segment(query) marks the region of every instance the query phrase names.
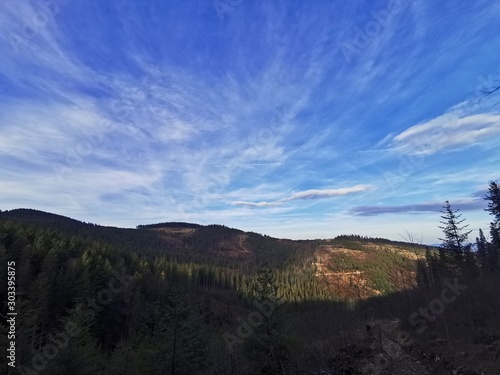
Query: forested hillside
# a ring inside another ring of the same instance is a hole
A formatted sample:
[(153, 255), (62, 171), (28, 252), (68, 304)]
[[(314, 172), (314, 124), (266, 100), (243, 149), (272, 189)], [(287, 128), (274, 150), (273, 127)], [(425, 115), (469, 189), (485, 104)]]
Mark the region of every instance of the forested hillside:
[[(500, 282), (500, 196), (498, 184), (491, 181), (485, 207), (492, 214), (489, 241), (481, 231), (476, 241), (474, 251), (460, 214), (448, 203), (442, 208), (443, 246), (437, 249), (415, 244), (347, 235), (328, 240), (300, 241), (273, 238), (216, 225), (205, 226), (186, 223), (165, 223), (139, 226), (135, 229), (104, 227), (34, 210), (13, 210), (0, 213), (0, 263), (14, 265), (16, 293), (16, 368), (8, 373), (46, 374), (393, 374), (396, 369), (408, 368), (408, 375), (424, 370), (434, 374), (497, 374), (500, 354), (500, 300), (497, 293)], [(9, 325), (3, 321), (0, 335), (3, 348), (8, 348)], [(4, 282), (13, 275), (8, 267), (1, 267), (0, 275)], [(7, 288), (2, 288), (0, 297), (7, 302)], [(8, 304), (3, 304), (2, 315), (7, 318)], [(8, 359), (2, 356), (2, 369)]]

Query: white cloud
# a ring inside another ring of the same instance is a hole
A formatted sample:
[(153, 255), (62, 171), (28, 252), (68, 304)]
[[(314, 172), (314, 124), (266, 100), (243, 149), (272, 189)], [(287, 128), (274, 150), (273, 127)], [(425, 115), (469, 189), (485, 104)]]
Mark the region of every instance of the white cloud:
[[(8, 111), (0, 118), (0, 155), (6, 155), (32, 163), (46, 163), (50, 161), (48, 154), (60, 154), (64, 158), (73, 149), (84, 146), (78, 144), (88, 137), (95, 137), (94, 141), (104, 136), (103, 122), (106, 120), (91, 103), (82, 101), (79, 105), (50, 104), (46, 105), (34, 102), (29, 102), (10, 107)], [(110, 131), (111, 127), (107, 125), (106, 131)], [(89, 151), (81, 149), (81, 154)]]
[(308, 199), (327, 198), (341, 196), (345, 195), (364, 191), (369, 189), (371, 187), (367, 185), (356, 185), (356, 186), (344, 188), (334, 189), (317, 189), (309, 190), (293, 193), (290, 197), (285, 199), (286, 200)]
[(256, 208), (261, 207), (272, 207), (280, 205), (281, 203), (280, 201), (270, 202), (264, 202), (266, 201), (258, 202), (257, 202), (237, 201), (233, 201), (232, 204), (237, 206), (254, 207)]
[(232, 204), (234, 205), (259, 208), (257, 207), (271, 207), (275, 206), (280, 205), (285, 202), (297, 200), (330, 198), (347, 195), (360, 192), (365, 191), (372, 187), (369, 185), (356, 185), (351, 187), (335, 189), (314, 189), (297, 192), (291, 194), (287, 197), (278, 200), (272, 201), (251, 202), (245, 201), (233, 201)]
[(411, 127), (394, 137), (392, 141), (393, 149), (399, 152), (409, 154), (431, 155), (442, 151), (454, 149), (460, 147), (467, 147), (485, 142), (500, 136), (500, 114), (494, 113), (488, 113), (468, 114), (466, 106), (467, 105), (463, 104), (452, 108), (446, 113), (435, 118)]

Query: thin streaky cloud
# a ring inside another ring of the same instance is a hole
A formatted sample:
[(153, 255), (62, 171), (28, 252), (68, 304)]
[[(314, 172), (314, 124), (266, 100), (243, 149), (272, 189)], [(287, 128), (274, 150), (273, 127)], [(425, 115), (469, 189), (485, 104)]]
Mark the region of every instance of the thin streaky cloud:
[[(435, 202), (428, 202), (430, 203), (425, 203), (405, 205), (389, 206), (391, 205), (365, 206), (358, 206), (351, 209), (350, 212), (355, 215), (360, 216), (376, 216), (386, 214), (407, 214), (427, 212), (436, 213), (443, 211), (443, 203)], [(480, 199), (469, 199), (467, 200), (456, 200), (451, 202), (453, 209), (458, 209), (462, 211), (472, 211), (479, 210), (485, 207), (484, 201)]]
[(460, 105), (459, 108), (453, 108), (448, 112), (435, 118), (420, 124), (415, 125), (393, 137), (392, 143), (395, 150), (402, 153), (411, 153), (425, 155), (430, 155), (442, 151), (455, 149), (459, 147), (463, 148), (478, 144), (500, 135), (500, 113), (487, 113), (467, 114), (466, 109), (464, 105)]
[[(490, 53), (500, 49), (498, 26), (500, 6), (493, 2), (426, 3), (406, 2), (405, 10), (391, 16), (374, 35), (371, 26), (388, 7), (388, 2), (344, 2), (278, 3), (244, 2), (220, 19), (211, 2), (180, 3), (158, 0), (120, 4), (95, 0), (54, 2), (49, 10), (42, 2), (23, 0), (0, 3), (0, 209), (31, 207), (108, 225), (129, 226), (157, 221), (189, 221), (223, 224), (290, 238), (328, 237), (347, 232), (397, 238), (408, 227), (418, 228), (430, 243), (440, 236), (433, 204), (482, 190), (490, 179), (499, 179), (500, 115), (495, 95), (477, 105), (479, 93), (499, 76), (497, 55)], [(470, 209), (471, 227), (488, 227), (487, 212)], [(365, 39), (369, 42), (346, 59), (342, 51), (343, 44)], [(51, 12), (45, 23), (40, 12)], [(382, 215), (381, 210), (400, 212)], [(32, 22), (38, 13), (38, 26)]]
[(298, 200), (321, 199), (344, 196), (350, 194), (358, 193), (372, 188), (372, 186), (366, 185), (357, 185), (352, 187), (333, 189), (314, 189), (303, 191), (293, 193), (287, 197), (282, 198), (278, 200), (269, 202), (263, 201), (259, 202), (237, 201), (230, 202), (235, 206), (259, 207), (270, 207), (279, 205), (285, 202)]

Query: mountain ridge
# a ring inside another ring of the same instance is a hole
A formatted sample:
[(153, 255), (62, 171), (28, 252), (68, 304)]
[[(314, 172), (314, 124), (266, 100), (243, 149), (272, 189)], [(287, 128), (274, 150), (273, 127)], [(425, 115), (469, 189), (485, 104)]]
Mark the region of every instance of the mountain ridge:
[(171, 228), (190, 228), (213, 227), (221, 227), (230, 230), (259, 235), (265, 237), (278, 240), (298, 242), (317, 241), (334, 241), (338, 239), (354, 238), (382, 243), (386, 243), (406, 245), (410, 244), (419, 247), (438, 247), (440, 244), (425, 244), (394, 240), (386, 238), (364, 236), (353, 234), (343, 234), (328, 238), (306, 239), (292, 239), (281, 237), (274, 237), (266, 234), (234, 228), (223, 224), (205, 224), (171, 221), (173, 222), (163, 222), (147, 224), (139, 224), (132, 228), (103, 225), (95, 223), (87, 222), (70, 217), (46, 211), (28, 208), (18, 208), (9, 210), (0, 210), (0, 217), (36, 222), (38, 220), (55, 220), (71, 222), (76, 224), (94, 227), (105, 228), (113, 228), (123, 230), (146, 229)]
[(227, 267), (245, 273), (252, 273), (265, 264), (277, 269), (293, 268), (311, 272), (320, 284), (334, 290), (333, 293), (342, 299), (360, 299), (409, 288), (415, 284), (415, 275), (418, 260), (423, 258), (426, 246), (417, 244), (380, 238), (372, 238), (355, 235), (342, 235), (327, 239), (305, 240), (293, 240), (273, 237), (216, 224), (205, 225), (182, 222), (165, 222), (153, 224), (142, 224), (134, 228), (123, 228), (87, 223), (61, 215), (30, 209), (17, 209), (0, 212), (0, 219), (9, 219), (50, 229), (62, 235), (107, 243), (151, 259), (162, 257), (180, 262)]

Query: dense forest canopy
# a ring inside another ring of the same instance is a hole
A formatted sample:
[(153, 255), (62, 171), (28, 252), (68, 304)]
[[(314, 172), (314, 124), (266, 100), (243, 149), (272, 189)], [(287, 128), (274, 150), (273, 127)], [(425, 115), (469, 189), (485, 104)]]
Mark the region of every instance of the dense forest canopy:
[[(401, 357), (390, 357), (383, 343), (372, 347), (359, 341), (359, 327), (372, 327), (373, 322), (399, 321), (399, 340), (383, 332), (384, 337), (411, 355), (440, 339), (448, 344), (441, 349), (433, 349), (467, 366), (469, 358), (481, 358), (484, 369), (493, 369), (494, 357), (479, 354), (499, 339), (500, 303), (496, 298), (500, 277), (500, 204), (498, 183), (491, 181), (484, 208), (493, 216), (488, 240), (481, 230), (475, 241), (469, 239), (471, 234), (460, 212), (445, 202), (442, 215), (443, 243), (438, 249), (416, 244), (346, 234), (329, 240), (300, 241), (282, 240), (216, 225), (205, 226), (186, 223), (163, 223), (124, 229), (87, 224), (61, 216), (33, 210), (14, 210), (0, 212), (0, 260), (16, 265), (17, 330), (16, 337), (18, 372), (29, 374), (193, 374), (301, 374), (304, 367), (315, 371), (335, 371), (339, 374), (356, 374), (373, 365), (385, 372), (400, 365)], [(444, 286), (456, 292), (456, 302), (445, 304), (434, 299)], [(467, 351), (469, 356), (460, 359), (453, 357), (456, 347)], [(8, 325), (2, 326), (1, 345), (7, 345)], [(320, 342), (323, 349), (308, 353), (304, 348), (317, 347)], [(436, 300), (427, 312), (417, 308)], [(7, 278), (7, 268), (0, 269), (2, 280)], [(444, 363), (434, 361), (435, 371)], [(383, 355), (385, 364), (376, 362)], [(4, 289), (0, 298), (7, 300)], [(4, 304), (2, 315), (8, 313)]]

